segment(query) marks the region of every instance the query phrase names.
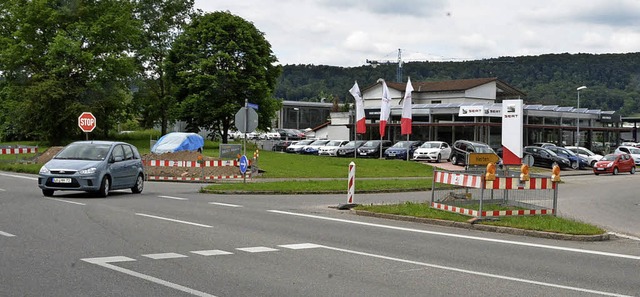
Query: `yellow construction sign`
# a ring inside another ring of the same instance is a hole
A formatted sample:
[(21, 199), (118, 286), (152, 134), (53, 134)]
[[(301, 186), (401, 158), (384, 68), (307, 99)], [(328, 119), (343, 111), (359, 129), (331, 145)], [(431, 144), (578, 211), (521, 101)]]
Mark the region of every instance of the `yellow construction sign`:
[(468, 164), (471, 165), (483, 165), (483, 166), (488, 164), (491, 163), (497, 164), (500, 159), (497, 154), (491, 153), (469, 153), (468, 156)]

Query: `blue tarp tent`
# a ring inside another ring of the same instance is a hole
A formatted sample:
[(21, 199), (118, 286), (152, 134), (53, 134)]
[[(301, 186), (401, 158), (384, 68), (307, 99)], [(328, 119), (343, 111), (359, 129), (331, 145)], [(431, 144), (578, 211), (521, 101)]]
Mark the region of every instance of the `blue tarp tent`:
[(152, 147), (151, 152), (159, 154), (162, 153), (170, 153), (180, 151), (197, 151), (202, 149), (204, 145), (204, 141), (203, 137), (195, 133), (173, 132), (161, 137)]

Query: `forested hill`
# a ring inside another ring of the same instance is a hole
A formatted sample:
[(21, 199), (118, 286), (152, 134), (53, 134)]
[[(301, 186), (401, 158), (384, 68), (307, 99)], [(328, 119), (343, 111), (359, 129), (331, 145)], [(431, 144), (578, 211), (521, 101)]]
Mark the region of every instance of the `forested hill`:
[[(528, 96), (524, 99), (526, 104), (545, 104), (567, 106), (577, 106), (577, 87), (585, 85), (589, 88), (580, 91), (580, 107), (595, 109), (619, 111), (624, 117), (640, 113), (640, 52), (627, 54), (552, 54), (536, 56), (504, 57), (493, 59), (459, 62), (404, 62), (403, 67), (403, 82), (409, 76), (413, 82), (490, 77), (495, 77), (525, 92)], [(336, 95), (340, 103), (354, 101), (348, 92), (356, 79), (362, 89), (375, 83), (379, 77), (389, 81), (396, 81), (397, 63), (379, 65), (375, 68), (369, 65), (348, 68), (319, 65), (285, 65), (277, 87), (275, 96), (284, 100), (299, 101), (320, 101), (320, 98), (327, 98), (327, 102)]]

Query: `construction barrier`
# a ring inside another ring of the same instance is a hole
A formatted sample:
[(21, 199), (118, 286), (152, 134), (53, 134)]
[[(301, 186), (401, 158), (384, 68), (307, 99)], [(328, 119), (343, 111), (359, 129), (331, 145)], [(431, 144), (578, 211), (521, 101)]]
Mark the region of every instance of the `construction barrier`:
[[(557, 208), (558, 183), (553, 181), (551, 177), (533, 176), (524, 180), (516, 176), (492, 176), (490, 180), (486, 180), (486, 175), (482, 173), (456, 172), (435, 171), (434, 175), (431, 202), (433, 208), (467, 215), (479, 218), (490, 217), (532, 215), (556, 215)], [(486, 210), (492, 208), (497, 208), (497, 210)]]
[(38, 147), (20, 147), (18, 148), (4, 148), (0, 149), (0, 155), (11, 154), (22, 154), (37, 153), (38, 149)]
[[(204, 175), (204, 168), (209, 167), (239, 167), (239, 160), (211, 160), (203, 161), (165, 160), (143, 160), (143, 164), (145, 167), (174, 167), (197, 168), (202, 168), (202, 174), (198, 177), (170, 176), (160, 176), (145, 174), (148, 180), (157, 181), (174, 181), (197, 182), (201, 182), (217, 180), (229, 180), (244, 179), (245, 177), (238, 171), (238, 175)], [(247, 172), (246, 176), (251, 177), (250, 172)]]

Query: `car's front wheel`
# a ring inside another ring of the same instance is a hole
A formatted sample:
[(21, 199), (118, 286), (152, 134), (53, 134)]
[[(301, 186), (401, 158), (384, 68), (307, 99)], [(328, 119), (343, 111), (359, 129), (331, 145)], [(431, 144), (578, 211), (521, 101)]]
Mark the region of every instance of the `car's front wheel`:
[(457, 156), (454, 155), (451, 159), (451, 163), (455, 165), (459, 164), (458, 163), (458, 159)]
[(131, 188), (132, 193), (136, 193), (137, 194), (142, 192), (144, 187), (144, 179), (143, 174), (139, 174), (136, 180), (136, 184)]
[(106, 176), (104, 176), (102, 180), (101, 185), (97, 193), (99, 197), (107, 197), (109, 193), (110, 187), (110, 181), (108, 177)]
[(54, 192), (54, 190), (46, 189), (42, 189), (42, 192), (44, 196), (49, 197), (53, 196)]
[(636, 168), (634, 165), (631, 169), (630, 174), (635, 174), (636, 170)]
[(616, 167), (614, 167), (613, 171), (613, 175), (617, 175), (619, 172), (618, 168)]
[(436, 161), (436, 163), (440, 163), (442, 158), (441, 155), (442, 154), (438, 154)]

